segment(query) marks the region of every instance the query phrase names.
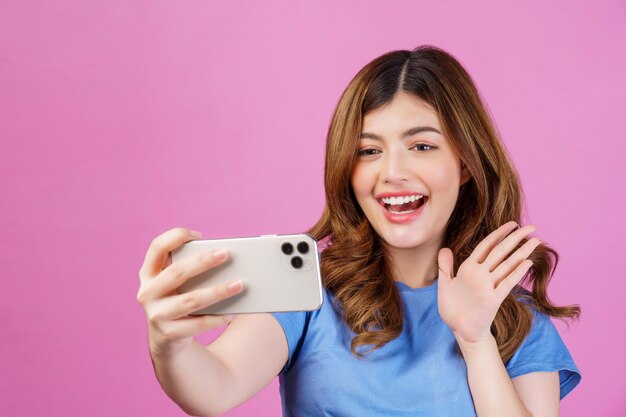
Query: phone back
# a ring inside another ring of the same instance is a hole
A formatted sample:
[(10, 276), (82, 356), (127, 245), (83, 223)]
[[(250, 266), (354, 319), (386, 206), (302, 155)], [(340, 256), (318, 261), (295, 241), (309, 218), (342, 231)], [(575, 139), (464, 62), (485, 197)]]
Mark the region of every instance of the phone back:
[(318, 249), (315, 239), (307, 234), (295, 234), (291, 235), (267, 235), (263, 236), (191, 241), (172, 251), (172, 263), (199, 252), (221, 249), (228, 249), (228, 259), (223, 263), (187, 280), (177, 291), (182, 293), (232, 280), (243, 279), (244, 288), (241, 293), (193, 313), (190, 315), (298, 311), (311, 311), (319, 308), (323, 301)]

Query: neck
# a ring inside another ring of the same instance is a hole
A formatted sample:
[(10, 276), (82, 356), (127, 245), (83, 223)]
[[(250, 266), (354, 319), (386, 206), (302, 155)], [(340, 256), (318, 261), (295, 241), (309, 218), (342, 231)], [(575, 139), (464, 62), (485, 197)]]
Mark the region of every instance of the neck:
[(412, 288), (421, 288), (433, 285), (434, 281), (438, 276), (438, 269), (437, 262), (438, 254), (443, 236), (439, 239), (435, 239), (413, 248), (400, 248), (392, 247), (387, 245), (387, 250), (391, 257), (392, 263), (393, 277), (395, 281), (402, 282)]

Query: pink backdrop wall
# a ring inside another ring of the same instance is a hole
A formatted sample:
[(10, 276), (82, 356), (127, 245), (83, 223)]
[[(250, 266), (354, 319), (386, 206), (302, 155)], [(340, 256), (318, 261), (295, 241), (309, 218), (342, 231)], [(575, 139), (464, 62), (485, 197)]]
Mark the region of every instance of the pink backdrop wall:
[[(560, 404), (564, 416), (626, 416), (623, 311), (624, 274), (622, 266), (624, 248), (626, 92), (626, 7), (624, 1), (484, 2), (480, 1), (322, 2), (81, 1), (2, 2), (0, 3), (0, 213), (2, 217), (0, 315), (0, 416), (132, 415), (172, 416), (185, 414), (163, 393), (154, 375), (147, 350), (145, 316), (136, 301), (138, 271), (151, 238), (173, 226), (184, 226), (203, 231), (205, 238), (303, 231), (314, 223), (323, 210), (323, 162), (325, 135), (333, 109), (344, 87), (362, 66), (384, 52), (430, 43), (451, 51), (469, 68), (487, 102), (520, 173), (528, 200), (529, 222), (537, 225), (537, 235), (558, 250), (562, 257), (549, 290), (554, 303), (580, 303), (583, 318), (569, 328), (555, 322), (583, 374), (582, 383)], [(276, 380), (260, 394), (234, 410), (227, 416), (276, 416), (281, 412)], [(216, 333), (200, 336), (207, 343)]]

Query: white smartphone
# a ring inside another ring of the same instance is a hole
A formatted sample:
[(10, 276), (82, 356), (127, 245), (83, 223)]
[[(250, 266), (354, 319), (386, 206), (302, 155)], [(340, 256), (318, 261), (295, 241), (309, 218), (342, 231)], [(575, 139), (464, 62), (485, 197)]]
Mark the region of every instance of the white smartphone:
[(190, 314), (192, 315), (300, 311), (311, 311), (320, 308), (323, 300), (318, 247), (315, 239), (308, 234), (294, 234), (290, 235), (260, 235), (262, 236), (189, 241), (172, 252), (172, 263), (199, 252), (205, 252), (212, 249), (228, 249), (228, 259), (223, 263), (188, 280), (176, 290), (182, 293), (231, 280), (243, 279), (244, 288), (241, 293)]

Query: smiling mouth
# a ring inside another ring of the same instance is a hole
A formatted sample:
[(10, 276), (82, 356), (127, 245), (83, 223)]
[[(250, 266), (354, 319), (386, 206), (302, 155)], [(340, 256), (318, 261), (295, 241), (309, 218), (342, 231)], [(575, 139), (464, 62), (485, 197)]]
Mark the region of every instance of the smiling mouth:
[(406, 214), (411, 213), (417, 210), (427, 202), (429, 197), (424, 195), (423, 198), (410, 202), (399, 204), (387, 204), (382, 202), (382, 198), (378, 200), (378, 203), (386, 209), (389, 213), (394, 214)]

